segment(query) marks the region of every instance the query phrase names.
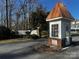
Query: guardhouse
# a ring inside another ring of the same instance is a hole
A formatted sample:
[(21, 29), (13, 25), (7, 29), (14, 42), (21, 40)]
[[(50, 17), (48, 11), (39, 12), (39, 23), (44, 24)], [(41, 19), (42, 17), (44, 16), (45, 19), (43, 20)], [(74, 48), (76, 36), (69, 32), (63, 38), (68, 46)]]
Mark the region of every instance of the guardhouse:
[(48, 20), (49, 24), (49, 33), (48, 44), (50, 47), (55, 46), (59, 48), (60, 48), (70, 45), (72, 41), (70, 31), (71, 25), (71, 21), (75, 20), (74, 19), (70, 13), (63, 4), (63, 3), (58, 2), (51, 12), (49, 14), (46, 19), (47, 22)]

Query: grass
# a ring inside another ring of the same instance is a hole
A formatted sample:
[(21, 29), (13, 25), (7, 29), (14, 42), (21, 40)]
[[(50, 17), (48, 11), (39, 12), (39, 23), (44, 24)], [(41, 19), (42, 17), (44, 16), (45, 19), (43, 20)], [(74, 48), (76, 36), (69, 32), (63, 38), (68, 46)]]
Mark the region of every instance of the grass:
[(22, 38), (18, 38), (20, 39), (15, 39), (3, 40), (0, 41), (0, 44), (5, 44), (12, 43), (16, 43), (27, 42), (31, 40), (32, 39)]

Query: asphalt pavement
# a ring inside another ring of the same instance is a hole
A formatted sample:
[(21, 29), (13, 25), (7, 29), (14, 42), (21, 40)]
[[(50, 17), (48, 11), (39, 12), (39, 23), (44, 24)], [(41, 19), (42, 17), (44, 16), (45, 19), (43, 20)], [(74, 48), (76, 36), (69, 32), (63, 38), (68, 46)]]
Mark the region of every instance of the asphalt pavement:
[(35, 40), (31, 42), (18, 43), (14, 44), (15, 43), (9, 44), (0, 44), (0, 59), (79, 59), (79, 36), (75, 37), (73, 37), (73, 41), (74, 41), (73, 45), (71, 46), (67, 49), (63, 51), (56, 53), (51, 52), (53, 53), (39, 53), (32, 50), (34, 49), (32, 49), (34, 45), (39, 45), (41, 42), (41, 44), (45, 42), (46, 41), (39, 41), (41, 40), (35, 41)]

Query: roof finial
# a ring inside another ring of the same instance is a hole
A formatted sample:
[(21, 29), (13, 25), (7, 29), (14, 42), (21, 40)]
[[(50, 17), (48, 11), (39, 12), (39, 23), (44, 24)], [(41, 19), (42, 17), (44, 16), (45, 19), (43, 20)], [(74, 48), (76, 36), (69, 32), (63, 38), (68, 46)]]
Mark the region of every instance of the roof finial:
[(64, 1), (62, 0), (58, 0), (58, 4), (61, 4), (61, 6), (64, 6)]

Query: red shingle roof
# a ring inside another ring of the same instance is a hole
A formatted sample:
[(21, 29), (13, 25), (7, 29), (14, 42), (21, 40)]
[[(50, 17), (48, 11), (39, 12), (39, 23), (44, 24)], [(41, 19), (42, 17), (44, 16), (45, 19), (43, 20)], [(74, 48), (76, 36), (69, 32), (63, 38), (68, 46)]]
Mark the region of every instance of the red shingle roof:
[(47, 17), (47, 21), (50, 21), (50, 19), (54, 20), (52, 19), (60, 17), (70, 19), (74, 19), (70, 13), (63, 4), (64, 3), (57, 3), (53, 10), (51, 11)]

